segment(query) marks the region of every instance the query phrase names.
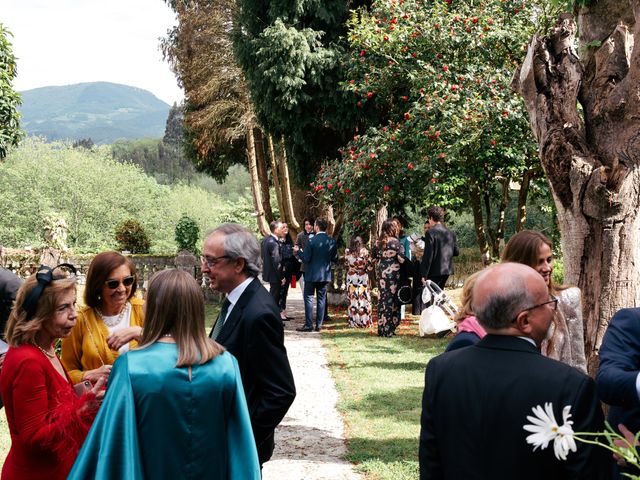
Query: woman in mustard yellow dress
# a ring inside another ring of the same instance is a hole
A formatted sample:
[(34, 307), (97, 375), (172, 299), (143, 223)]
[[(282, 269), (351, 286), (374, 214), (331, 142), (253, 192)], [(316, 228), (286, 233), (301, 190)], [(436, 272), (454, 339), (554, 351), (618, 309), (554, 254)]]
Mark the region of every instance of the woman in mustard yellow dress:
[(62, 340), (62, 362), (74, 384), (86, 380), (95, 383), (100, 377), (109, 375), (112, 365), (120, 354), (136, 347), (141, 337), (144, 319), (143, 300), (134, 297), (137, 286), (137, 280), (135, 266), (131, 260), (116, 252), (104, 252), (97, 255), (90, 264), (85, 287), (84, 298), (86, 306), (79, 310), (76, 324), (69, 337)]

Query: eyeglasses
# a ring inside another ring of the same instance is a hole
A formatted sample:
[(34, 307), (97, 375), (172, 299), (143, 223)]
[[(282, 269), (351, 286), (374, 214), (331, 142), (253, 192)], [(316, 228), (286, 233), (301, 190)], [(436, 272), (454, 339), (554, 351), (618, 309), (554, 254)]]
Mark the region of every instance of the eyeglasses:
[(556, 297), (552, 295), (550, 295), (551, 299), (547, 301), (524, 309), (519, 312), (513, 320), (512, 322), (516, 321), (518, 315), (523, 312), (535, 309), (539, 307), (547, 305), (552, 304), (551, 308), (555, 311), (557, 308), (558, 303), (559, 299)]
[(202, 263), (207, 265), (208, 268), (212, 268), (216, 265), (223, 259), (229, 259), (229, 256), (225, 255), (221, 255), (223, 256), (213, 257), (209, 257), (201, 256), (200, 259)]
[(132, 276), (126, 276), (128, 277), (124, 277), (120, 282), (120, 280), (112, 279), (105, 281), (105, 285), (110, 289), (114, 290), (119, 287), (120, 283), (126, 287), (127, 287), (131, 286), (134, 282), (136, 277)]

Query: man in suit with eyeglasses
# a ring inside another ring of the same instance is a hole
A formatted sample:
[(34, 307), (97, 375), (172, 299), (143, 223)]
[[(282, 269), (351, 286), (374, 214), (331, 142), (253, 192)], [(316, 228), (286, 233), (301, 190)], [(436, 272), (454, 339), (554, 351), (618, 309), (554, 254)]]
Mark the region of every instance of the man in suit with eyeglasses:
[(610, 478), (609, 454), (602, 448), (578, 442), (576, 451), (569, 451), (566, 460), (558, 460), (554, 454), (554, 446), (534, 449), (527, 439), (532, 431), (524, 428), (533, 414), (533, 408), (550, 403), (559, 426), (564, 423), (563, 409), (569, 405), (574, 432), (603, 431), (604, 422), (593, 379), (573, 367), (541, 355), (539, 347), (548, 333), (558, 300), (549, 296), (547, 285), (535, 270), (523, 264), (503, 263), (486, 269), (477, 279), (473, 291), (473, 311), (488, 334), (477, 344), (442, 354), (429, 362), (426, 370), (422, 409), (419, 454), (421, 480), (434, 479), (442, 480), (479, 479), (505, 480), (576, 479), (592, 480)]
[(257, 278), (260, 271), (260, 247), (255, 236), (245, 228), (236, 224), (223, 224), (210, 232), (204, 241), (202, 263), (202, 272), (209, 277), (211, 288), (226, 295), (220, 314), (209, 335), (236, 357), (240, 370), (259, 458), (260, 465), (269, 460), (274, 450), (274, 430), (284, 417), (295, 397), (295, 384), (284, 344), (284, 332), (277, 303)]

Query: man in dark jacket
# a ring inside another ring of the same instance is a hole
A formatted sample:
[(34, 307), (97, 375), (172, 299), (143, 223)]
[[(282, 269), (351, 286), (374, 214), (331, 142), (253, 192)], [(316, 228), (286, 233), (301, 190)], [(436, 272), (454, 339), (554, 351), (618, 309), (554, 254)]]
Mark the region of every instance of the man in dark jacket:
[(422, 410), (419, 455), (421, 480), (489, 479), (494, 480), (566, 480), (570, 479), (597, 480), (611, 478), (610, 454), (606, 449), (577, 441), (577, 450), (567, 452), (566, 460), (558, 460), (554, 454), (554, 438), (545, 449), (539, 439), (529, 438), (533, 431), (523, 427), (532, 423), (527, 417), (534, 417), (533, 408), (549, 403), (559, 427), (566, 423), (563, 409), (569, 405), (573, 432), (595, 432), (604, 430), (604, 422), (593, 379), (568, 365), (540, 355), (539, 346), (546, 336), (557, 306), (557, 299), (549, 295), (548, 288), (540, 275), (530, 267), (521, 264), (503, 263), (490, 268), (479, 276), (474, 287), (473, 311), (488, 334), (477, 344), (443, 354), (431, 360), (427, 365)]
[(226, 295), (220, 314), (210, 334), (212, 338), (222, 345), (237, 359), (257, 448), (260, 465), (269, 460), (274, 450), (274, 430), (284, 417), (295, 397), (295, 384), (284, 344), (284, 332), (277, 304), (258, 280), (260, 249), (257, 239), (245, 228), (236, 224), (223, 224), (212, 231), (204, 241), (202, 271), (211, 280), (211, 288)]
[[(327, 222), (324, 218), (317, 218), (314, 227), (315, 235), (308, 243), (306, 248), (301, 250), (296, 246), (293, 251), (298, 254), (305, 265), (305, 280), (304, 291), (305, 313), (305, 325), (297, 329), (299, 331), (308, 332), (313, 330), (320, 331), (325, 318), (327, 289), (328, 284), (331, 280), (331, 263), (337, 261), (337, 245), (335, 240), (326, 234)], [(313, 320), (313, 301), (315, 291), (317, 301), (315, 327)]]
[(282, 221), (271, 221), (270, 226), (271, 234), (265, 237), (262, 242), (262, 250), (261, 254), (263, 263), (262, 280), (270, 284), (270, 292), (277, 305), (280, 300), (281, 289), (285, 282), (281, 252), (281, 248), (279, 239), (282, 235), (283, 225)]
[(425, 235), (425, 239), (424, 254), (422, 258), (420, 270), (423, 281), (430, 280), (437, 284), (442, 289), (444, 290), (447, 279), (453, 272), (453, 257), (458, 255), (459, 253), (455, 234), (445, 227), (442, 223), (444, 220), (444, 211), (441, 207), (431, 206), (427, 211), (429, 228)]

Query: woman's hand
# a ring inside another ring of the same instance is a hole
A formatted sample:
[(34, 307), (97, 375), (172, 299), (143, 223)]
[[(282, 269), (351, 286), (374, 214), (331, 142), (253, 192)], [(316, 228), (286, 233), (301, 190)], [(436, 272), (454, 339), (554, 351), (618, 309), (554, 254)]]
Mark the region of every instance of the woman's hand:
[(96, 369), (83, 372), (82, 380), (89, 380), (94, 385), (98, 383), (100, 379), (104, 379), (103, 384), (109, 376), (113, 365), (103, 365)]
[(132, 326), (117, 331), (108, 336), (106, 340), (109, 347), (113, 350), (118, 350), (119, 348), (133, 340), (139, 341), (141, 337), (142, 333), (142, 328), (138, 326)]
[(104, 388), (106, 383), (106, 377), (102, 376), (103, 377), (100, 377), (90, 391), (96, 396), (96, 400), (100, 403), (103, 399), (105, 395), (106, 389)]

